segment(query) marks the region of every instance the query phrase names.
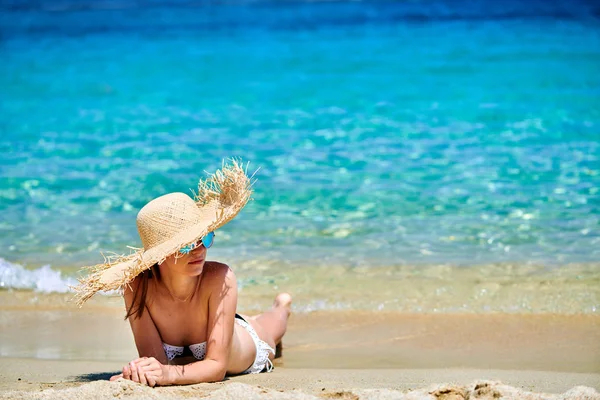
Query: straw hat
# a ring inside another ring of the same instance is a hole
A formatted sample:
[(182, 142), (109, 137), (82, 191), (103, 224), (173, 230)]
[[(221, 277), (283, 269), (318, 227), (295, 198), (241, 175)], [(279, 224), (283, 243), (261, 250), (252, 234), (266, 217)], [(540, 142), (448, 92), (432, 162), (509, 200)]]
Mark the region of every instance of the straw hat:
[(252, 192), (250, 179), (238, 161), (233, 160), (231, 164), (227, 165), (205, 180), (200, 180), (197, 194), (194, 199), (183, 193), (170, 193), (152, 200), (141, 209), (137, 216), (137, 229), (143, 245), (141, 249), (131, 248), (135, 251), (127, 256), (117, 255), (106, 257), (104, 263), (91, 267), (91, 274), (79, 280), (80, 284), (75, 288), (77, 305), (81, 305), (97, 292), (118, 289), (130, 282), (139, 274), (164, 260), (184, 247), (199, 240), (210, 232), (217, 229), (233, 219), (248, 201)]

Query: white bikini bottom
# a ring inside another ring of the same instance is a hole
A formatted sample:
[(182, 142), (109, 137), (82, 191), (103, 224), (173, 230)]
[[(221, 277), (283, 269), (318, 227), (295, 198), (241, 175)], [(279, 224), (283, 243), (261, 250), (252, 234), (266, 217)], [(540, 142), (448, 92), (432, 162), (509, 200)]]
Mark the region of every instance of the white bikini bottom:
[(250, 335), (253, 340), (256, 347), (256, 356), (253, 364), (245, 371), (241, 374), (249, 374), (247, 373), (257, 374), (263, 371), (270, 372), (273, 370), (273, 364), (269, 358), (269, 352), (275, 354), (275, 350), (262, 340), (260, 338), (252, 326), (238, 315), (236, 315), (235, 322), (246, 330)]

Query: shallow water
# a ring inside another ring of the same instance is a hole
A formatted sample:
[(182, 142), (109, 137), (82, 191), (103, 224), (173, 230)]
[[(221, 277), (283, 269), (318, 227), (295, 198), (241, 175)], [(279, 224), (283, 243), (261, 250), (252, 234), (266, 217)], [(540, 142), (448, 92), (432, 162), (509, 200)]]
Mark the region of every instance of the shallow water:
[[(0, 148), (0, 257), (6, 260), (4, 274), (20, 274), (17, 264), (35, 268), (48, 264), (72, 278), (78, 266), (101, 262), (100, 251), (127, 252), (126, 245), (140, 246), (134, 223), (136, 211), (152, 198), (171, 191), (189, 192), (206, 171), (214, 171), (226, 157), (241, 157), (258, 171), (254, 199), (236, 220), (218, 232), (212, 256), (240, 270), (255, 266), (243, 279), (269, 279), (265, 272), (274, 266), (289, 280), (301, 269), (317, 278), (333, 265), (377, 275), (400, 266), (414, 271), (447, 267), (476, 278), (491, 265), (512, 265), (521, 272), (536, 264), (545, 273), (580, 279), (575, 265), (588, 265), (583, 297), (570, 311), (589, 312), (600, 304), (594, 288), (600, 274), (600, 107), (600, 38), (597, 9), (584, 2), (566, 5), (549, 2), (482, 2), (468, 6), (446, 2), (252, 3), (206, 6), (183, 0), (168, 7), (161, 3), (39, 2), (2, 3), (0, 17)], [(34, 279), (46, 271), (39, 269), (22, 279)], [(506, 275), (518, 285), (520, 273)], [(351, 288), (352, 278), (338, 277)], [(552, 281), (557, 295), (563, 286)]]

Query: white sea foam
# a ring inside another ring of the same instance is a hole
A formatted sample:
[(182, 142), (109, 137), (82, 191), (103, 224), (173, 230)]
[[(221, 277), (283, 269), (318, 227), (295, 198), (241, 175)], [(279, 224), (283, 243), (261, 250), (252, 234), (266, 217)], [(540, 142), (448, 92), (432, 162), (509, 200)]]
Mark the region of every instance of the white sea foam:
[(45, 293), (56, 292), (62, 293), (71, 291), (69, 287), (77, 284), (76, 279), (67, 276), (63, 276), (61, 272), (53, 269), (47, 264), (37, 269), (29, 270), (18, 264), (13, 264), (0, 257), (0, 289), (31, 289), (36, 291)]

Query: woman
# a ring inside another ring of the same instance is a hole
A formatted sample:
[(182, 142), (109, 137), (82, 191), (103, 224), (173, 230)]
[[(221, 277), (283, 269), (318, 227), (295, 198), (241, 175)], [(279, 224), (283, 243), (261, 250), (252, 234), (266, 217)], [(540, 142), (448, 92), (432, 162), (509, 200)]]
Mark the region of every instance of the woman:
[(77, 288), (79, 304), (83, 303), (97, 291), (123, 288), (127, 313), (140, 357), (123, 367), (121, 374), (113, 376), (111, 380), (123, 378), (151, 386), (221, 381), (228, 374), (255, 373), (272, 370), (272, 360), (286, 330), (292, 299), (286, 292), (276, 296), (272, 309), (253, 318), (236, 314), (237, 300), (237, 285), (235, 275), (226, 264), (206, 260), (207, 250), (213, 243), (215, 230), (234, 218), (247, 202), (251, 193), (249, 178), (238, 163), (234, 162), (205, 181), (200, 181), (199, 192), (195, 201), (184, 193), (171, 193), (153, 200), (141, 209), (137, 218), (138, 231), (144, 247), (128, 257), (121, 257), (92, 268), (94, 272), (82, 281)]

